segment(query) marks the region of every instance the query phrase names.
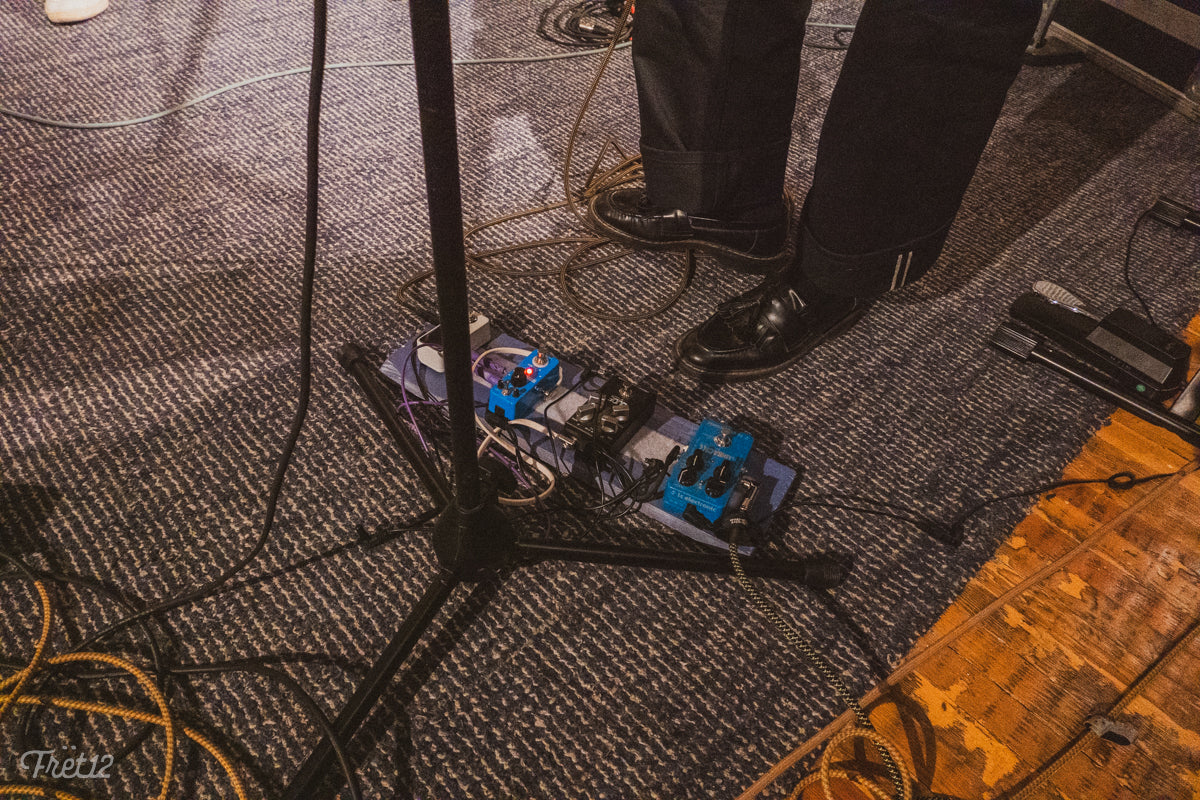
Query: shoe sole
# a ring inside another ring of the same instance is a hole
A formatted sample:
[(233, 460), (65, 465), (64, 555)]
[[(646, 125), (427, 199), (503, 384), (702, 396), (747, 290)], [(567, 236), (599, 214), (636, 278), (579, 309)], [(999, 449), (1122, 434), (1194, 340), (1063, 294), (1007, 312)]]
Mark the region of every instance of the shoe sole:
[[(596, 214), (594, 206), (600, 195), (596, 195), (588, 202), (589, 220), (601, 234), (615, 241), (635, 248), (659, 251), (679, 251), (689, 249), (695, 249), (712, 255), (741, 271), (763, 275), (786, 260), (789, 253), (787, 245), (778, 253), (770, 256), (754, 256), (734, 249), (697, 239), (674, 240), (666, 242), (644, 239), (633, 236), (610, 225)], [(790, 235), (787, 235), (784, 242), (790, 241)], [(789, 220), (791, 215), (791, 206), (789, 202)]]
[(97, 0), (86, 6), (74, 9), (68, 12), (46, 11), (49, 21), (56, 24), (79, 22), (89, 19), (105, 11), (109, 6), (109, 0)]
[(861, 318), (869, 308), (869, 304), (852, 312), (845, 317), (815, 340), (807, 347), (799, 351), (780, 364), (769, 367), (716, 373), (703, 371), (692, 366), (683, 359), (680, 349), (684, 336), (676, 342), (674, 350), (677, 364), (680, 370), (706, 383), (731, 383), (751, 381), (771, 376), (787, 369), (810, 353), (824, 342), (841, 334)]

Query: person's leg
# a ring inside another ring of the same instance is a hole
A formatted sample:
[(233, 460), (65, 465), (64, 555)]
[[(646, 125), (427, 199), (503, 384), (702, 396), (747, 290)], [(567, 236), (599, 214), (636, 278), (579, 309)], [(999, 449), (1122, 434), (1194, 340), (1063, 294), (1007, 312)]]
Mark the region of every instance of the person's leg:
[(676, 349), (682, 367), (708, 380), (742, 380), (769, 375), (793, 363), (830, 335), (857, 320), (871, 298), (915, 280), (934, 265), (1009, 89), (1040, 13), (1039, 0), (866, 0), (822, 129), (812, 185), (802, 212), (796, 261), (777, 281), (766, 284), (754, 295), (736, 300), (682, 339)]
[(813, 180), (802, 215), (800, 270), (822, 289), (836, 294), (872, 297), (916, 280), (935, 264), (1040, 15), (1040, 0), (869, 0), (857, 27), (822, 128)]
[(806, 0), (643, 0), (637, 4), (633, 52), (641, 125), (641, 144), (648, 198), (654, 206), (708, 217), (729, 218), (778, 202), (782, 194), (798, 83), (804, 23), (811, 3)]
[(778, 256), (786, 243), (787, 219), (783, 188), (798, 81), (804, 24), (812, 0), (640, 0), (636, 6), (633, 52), (641, 125), (641, 149), (645, 172), (645, 190), (627, 190), (606, 194), (592, 204), (593, 220), (604, 233), (643, 247), (697, 246), (719, 255)]

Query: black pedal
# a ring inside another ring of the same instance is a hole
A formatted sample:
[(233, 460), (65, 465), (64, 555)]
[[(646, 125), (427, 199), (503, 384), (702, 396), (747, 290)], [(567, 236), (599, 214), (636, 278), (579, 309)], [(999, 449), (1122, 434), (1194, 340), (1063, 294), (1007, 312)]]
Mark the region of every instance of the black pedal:
[(1028, 293), (1018, 298), (1011, 307), (1012, 316), (1086, 364), (1089, 368), (1106, 377), (1119, 388), (1150, 400), (1161, 400), (1179, 390), (1185, 381), (1190, 351), (1186, 344), (1124, 309), (1118, 309), (1102, 317), (1048, 298), (1038, 293)]
[(564, 432), (576, 439), (576, 451), (586, 454), (595, 449), (614, 455), (618, 454), (634, 433), (644, 425), (654, 411), (656, 394), (617, 377), (609, 377), (599, 391), (585, 401), (564, 425)]

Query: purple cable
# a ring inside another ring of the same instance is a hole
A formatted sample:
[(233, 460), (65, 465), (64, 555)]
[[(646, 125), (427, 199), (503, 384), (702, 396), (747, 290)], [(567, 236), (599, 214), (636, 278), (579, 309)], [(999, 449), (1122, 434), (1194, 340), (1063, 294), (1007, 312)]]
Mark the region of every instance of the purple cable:
[[(406, 387), (406, 379), (409, 365), (415, 356), (415, 350), (405, 358), (401, 373), (400, 385), (403, 402), (402, 406), (407, 412), (414, 430), (418, 437), (423, 449), (427, 454), (430, 450), (429, 446), (425, 440), (413, 413), (411, 406), (414, 404), (409, 399)], [(428, 401), (417, 401), (420, 402), (430, 402)]]

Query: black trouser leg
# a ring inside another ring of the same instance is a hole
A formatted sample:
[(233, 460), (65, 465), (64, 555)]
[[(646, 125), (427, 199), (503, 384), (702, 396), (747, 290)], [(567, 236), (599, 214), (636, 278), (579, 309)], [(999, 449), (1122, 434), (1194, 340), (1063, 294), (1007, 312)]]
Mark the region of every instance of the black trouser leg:
[(843, 295), (874, 296), (911, 282), (925, 273), (936, 261), (1039, 17), (1039, 0), (867, 0), (831, 100), (818, 145), (813, 184), (802, 212), (799, 267), (804, 276), (826, 292)]
[(812, 0), (637, 0), (633, 55), (638, 91), (647, 194), (654, 205), (727, 220), (754, 214), (755, 208), (777, 207), (782, 194), (798, 81), (804, 24)]

